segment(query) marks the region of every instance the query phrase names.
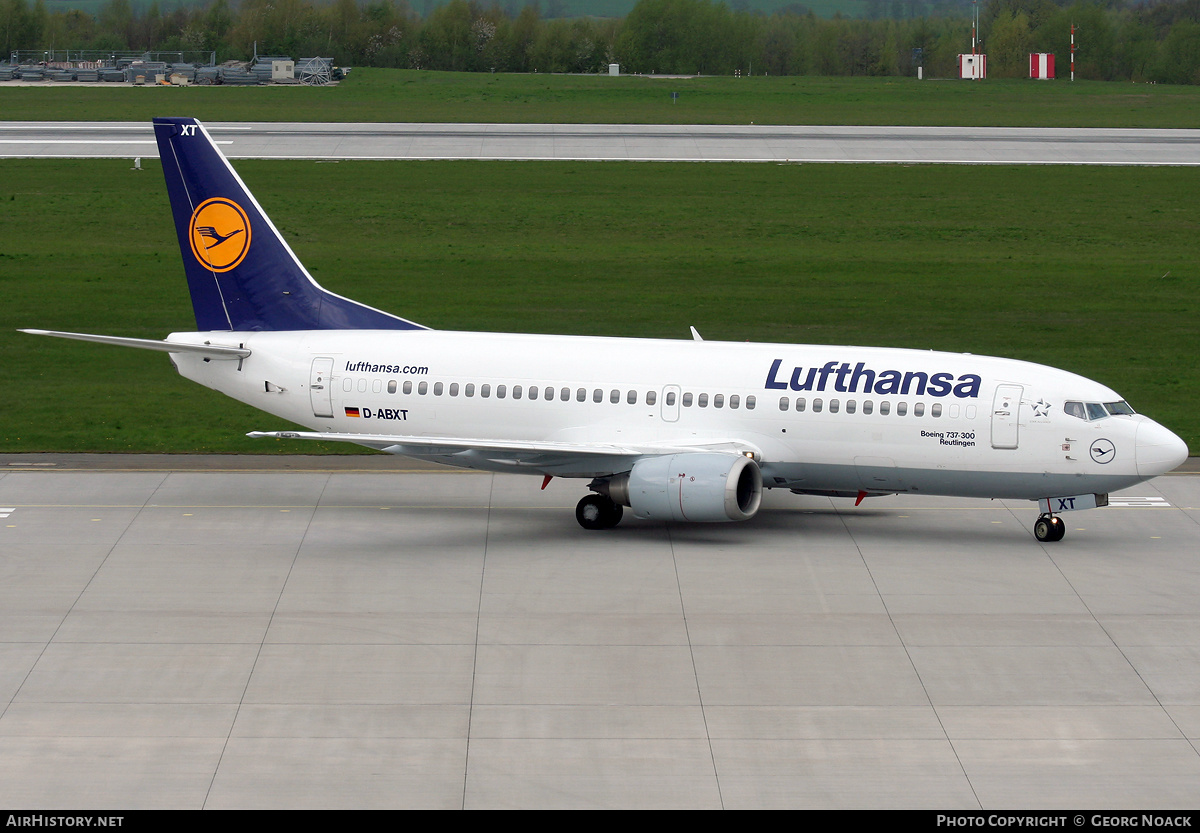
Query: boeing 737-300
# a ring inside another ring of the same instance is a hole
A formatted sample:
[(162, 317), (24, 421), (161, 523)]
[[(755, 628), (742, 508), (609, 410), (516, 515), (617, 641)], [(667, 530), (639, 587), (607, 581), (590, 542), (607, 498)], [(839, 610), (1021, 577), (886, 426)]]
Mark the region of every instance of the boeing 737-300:
[(586, 478), (590, 492), (577, 504), (577, 521), (588, 530), (614, 527), (628, 506), (637, 518), (682, 521), (745, 521), (757, 514), (764, 488), (850, 498), (900, 493), (1037, 500), (1036, 539), (1060, 541), (1065, 529), (1059, 513), (1106, 505), (1108, 495), (1174, 469), (1188, 456), (1178, 436), (1132, 408), (1110, 388), (1079, 375), (1028, 362), (963, 354), (846, 346), (731, 343), (692, 340), (659, 340), (436, 331), (329, 292), (312, 279), (201, 124), (193, 118), (158, 118), (154, 126), (198, 329), (171, 334), (163, 341), (37, 330), (25, 332), (165, 351), (182, 376), (311, 430), (253, 432), (250, 436), (340, 441), (457, 467), (551, 477)]

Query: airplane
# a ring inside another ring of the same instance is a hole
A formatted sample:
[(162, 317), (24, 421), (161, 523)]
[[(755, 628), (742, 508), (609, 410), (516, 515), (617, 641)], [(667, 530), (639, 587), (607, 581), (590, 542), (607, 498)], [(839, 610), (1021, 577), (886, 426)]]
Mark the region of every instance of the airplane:
[(1170, 430), (1133, 410), (1114, 390), (1073, 373), (1023, 361), (966, 354), (888, 348), (704, 341), (693, 327), (690, 341), (437, 331), (327, 291), (313, 280), (199, 121), (192, 118), (156, 118), (153, 122), (198, 329), (153, 340), (30, 329), (23, 332), (167, 352), (180, 375), (310, 430), (253, 431), (248, 436), (347, 442), (398, 455), (471, 469), (541, 475), (543, 490), (552, 477), (588, 479), (588, 493), (577, 503), (576, 521), (589, 531), (615, 527), (627, 506), (637, 518), (667, 521), (747, 521), (758, 513), (764, 489), (856, 499), (899, 493), (1031, 500), (1040, 506), (1033, 532), (1040, 543), (1064, 538), (1063, 512), (1106, 506), (1108, 494), (1173, 470), (1189, 455), (1185, 443)]

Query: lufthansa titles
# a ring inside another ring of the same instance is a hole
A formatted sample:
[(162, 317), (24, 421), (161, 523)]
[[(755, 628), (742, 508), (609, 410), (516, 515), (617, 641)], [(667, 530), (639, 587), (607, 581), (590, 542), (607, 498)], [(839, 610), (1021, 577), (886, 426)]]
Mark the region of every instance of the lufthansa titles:
[(975, 374), (956, 375), (948, 372), (927, 373), (922, 371), (903, 371), (892, 369), (878, 371), (859, 362), (852, 366), (847, 362), (830, 361), (819, 367), (794, 367), (789, 371), (783, 369), (783, 359), (774, 359), (766, 376), (765, 389), (781, 390), (852, 393), (883, 395), (910, 395), (940, 397), (978, 398), (982, 378)]

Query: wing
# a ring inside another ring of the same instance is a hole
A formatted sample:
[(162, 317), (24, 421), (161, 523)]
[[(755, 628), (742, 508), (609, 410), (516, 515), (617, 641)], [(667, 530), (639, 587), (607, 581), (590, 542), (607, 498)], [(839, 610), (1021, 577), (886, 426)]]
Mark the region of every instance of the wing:
[(250, 432), (249, 437), (268, 437), (353, 443), (389, 453), (460, 467), (493, 471), (518, 471), (531, 474), (549, 474), (561, 477), (599, 477), (627, 471), (641, 458), (691, 451), (712, 451), (761, 456), (757, 447), (743, 441), (718, 439), (690, 445), (666, 444), (625, 445), (603, 443), (512, 441), (491, 439), (294, 431)]

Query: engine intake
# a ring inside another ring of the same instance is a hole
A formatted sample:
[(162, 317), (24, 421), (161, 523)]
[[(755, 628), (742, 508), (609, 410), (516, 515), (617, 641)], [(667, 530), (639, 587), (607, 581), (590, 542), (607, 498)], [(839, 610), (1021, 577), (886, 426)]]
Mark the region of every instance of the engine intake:
[(761, 503), (763, 484), (760, 468), (751, 458), (734, 454), (695, 452), (640, 459), (628, 473), (617, 475), (607, 481), (593, 484), (593, 488), (619, 504), (629, 506), (638, 518), (700, 522), (745, 521), (755, 515)]

